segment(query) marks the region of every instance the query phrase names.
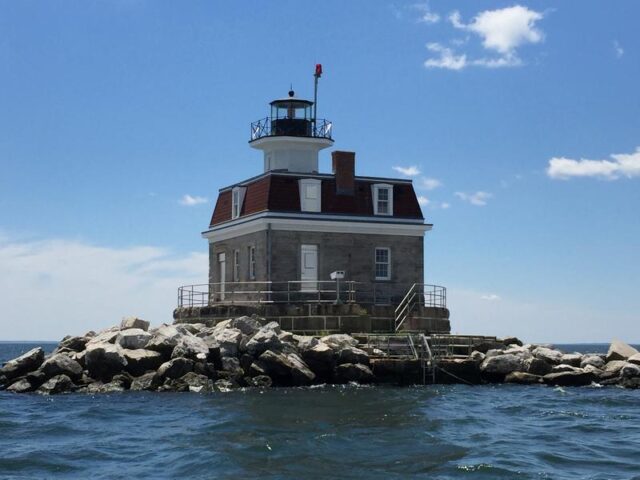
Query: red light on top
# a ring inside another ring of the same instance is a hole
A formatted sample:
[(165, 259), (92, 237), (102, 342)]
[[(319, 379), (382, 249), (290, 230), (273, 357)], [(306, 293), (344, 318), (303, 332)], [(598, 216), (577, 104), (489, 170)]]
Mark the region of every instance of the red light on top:
[(316, 64), (315, 69), (315, 76), (320, 77), (322, 74), (322, 65), (320, 64)]

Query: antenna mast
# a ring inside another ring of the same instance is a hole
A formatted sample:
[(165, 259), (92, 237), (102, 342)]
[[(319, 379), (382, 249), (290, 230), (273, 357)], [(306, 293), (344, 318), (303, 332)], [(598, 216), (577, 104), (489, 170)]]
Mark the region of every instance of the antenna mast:
[(322, 74), (322, 65), (317, 63), (315, 67), (314, 80), (314, 96), (313, 119), (313, 123), (314, 129), (316, 128), (317, 110), (317, 97), (318, 81)]

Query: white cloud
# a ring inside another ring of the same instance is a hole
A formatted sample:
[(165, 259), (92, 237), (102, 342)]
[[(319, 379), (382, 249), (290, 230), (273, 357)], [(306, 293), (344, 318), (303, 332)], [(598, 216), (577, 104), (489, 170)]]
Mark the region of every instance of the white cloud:
[(617, 40), (614, 40), (613, 45), (616, 58), (621, 59), (624, 54), (624, 50), (621, 46)]
[(431, 43), (427, 47), (431, 51), (440, 55), (426, 61), (425, 66), (429, 68), (441, 68), (453, 70), (461, 70), (468, 66), (475, 66), (487, 68), (499, 68), (519, 66), (523, 64), (517, 53), (518, 48), (526, 44), (535, 44), (544, 40), (544, 33), (536, 27), (536, 23), (544, 17), (543, 13), (535, 11), (519, 5), (500, 9), (483, 11), (479, 13), (467, 24), (462, 21), (460, 13), (456, 10), (449, 15), (449, 20), (454, 28), (477, 34), (482, 40), (482, 44), (485, 49), (499, 54), (499, 57), (484, 57), (476, 59), (468, 58), (466, 53), (457, 53), (439, 43)]
[(501, 297), (495, 294), (486, 294), (479, 297), (483, 300), (492, 301), (496, 301), (501, 300)]
[(416, 176), (420, 174), (420, 171), (418, 167), (414, 165), (414, 166), (403, 167), (401, 166), (393, 166), (392, 169), (406, 176)]
[(440, 180), (434, 178), (426, 177), (422, 177), (420, 183), (420, 187), (425, 189), (426, 190), (433, 190), (441, 186), (442, 184)]
[(430, 24), (434, 24), (439, 22), (441, 18), (440, 15), (432, 11), (428, 2), (423, 2), (425, 3), (420, 3), (413, 5), (413, 8), (419, 11), (420, 15), (419, 22)]
[(450, 204), (446, 202), (442, 202), (440, 205), (441, 210), (442, 209), (446, 209), (450, 208)]
[(40, 240), (23, 240), (4, 237), (0, 242), (0, 303), (4, 306), (0, 319), (0, 340), (56, 340), (67, 334), (82, 334), (87, 331), (102, 329), (117, 323), (125, 315), (137, 315), (155, 324), (172, 322), (172, 312), (176, 305), (177, 288), (182, 284), (207, 283), (208, 254), (196, 252), (177, 254), (163, 248), (148, 246), (114, 248), (94, 245), (79, 241), (54, 239)]
[(430, 200), (425, 196), (419, 196), (417, 197), (418, 203), (422, 206), (427, 206), (430, 202)]
[(456, 55), (452, 49), (445, 47), (439, 43), (427, 43), (427, 49), (440, 55), (439, 56), (427, 59), (424, 63), (425, 67), (430, 68), (440, 68), (452, 70), (461, 70), (467, 66), (467, 60), (466, 55)]
[(485, 206), (488, 200), (494, 196), (490, 192), (478, 191), (474, 193), (456, 192), (455, 191), (455, 195), (462, 200), (467, 202), (473, 205), (480, 206)]
[(562, 157), (555, 157), (550, 159), (546, 172), (550, 178), (566, 180), (575, 177), (590, 177), (614, 180), (623, 177), (631, 178), (640, 176), (640, 147), (637, 147), (635, 152), (628, 154), (610, 154), (611, 160), (606, 159), (596, 160), (582, 159), (578, 160)]
[(209, 201), (206, 197), (196, 196), (192, 196), (188, 194), (185, 194), (179, 201), (180, 205), (187, 206), (193, 206), (206, 203)]

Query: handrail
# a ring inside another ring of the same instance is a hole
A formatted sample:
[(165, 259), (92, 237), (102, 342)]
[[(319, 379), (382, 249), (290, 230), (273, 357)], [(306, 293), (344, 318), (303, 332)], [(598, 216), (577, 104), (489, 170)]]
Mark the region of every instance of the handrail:
[[(266, 117), (251, 123), (250, 142), (264, 137), (277, 136), (291, 136), (310, 137), (332, 139), (332, 122), (325, 119), (313, 119), (298, 118), (290, 119), (282, 118)], [(289, 128), (278, 121), (288, 122), (287, 121), (297, 122), (289, 125)]]

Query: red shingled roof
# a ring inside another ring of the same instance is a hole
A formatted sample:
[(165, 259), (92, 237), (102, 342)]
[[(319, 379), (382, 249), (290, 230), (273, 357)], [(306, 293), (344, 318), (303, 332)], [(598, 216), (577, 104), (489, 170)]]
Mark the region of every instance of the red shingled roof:
[[(241, 185), (247, 188), (240, 216), (245, 216), (265, 211), (295, 213), (300, 213), (300, 201), (298, 180), (310, 177), (305, 175), (295, 176), (273, 173)], [(322, 176), (322, 193), (321, 204), (322, 212), (318, 214), (342, 214), (364, 216), (373, 216), (372, 185), (378, 183), (388, 183), (383, 180), (377, 181), (369, 179), (355, 179), (355, 191), (353, 196), (336, 194), (335, 176)], [(395, 183), (393, 187), (393, 216), (397, 218), (423, 219), (422, 213), (412, 183)], [(220, 193), (211, 219), (210, 227), (231, 220), (232, 190), (228, 189)]]

